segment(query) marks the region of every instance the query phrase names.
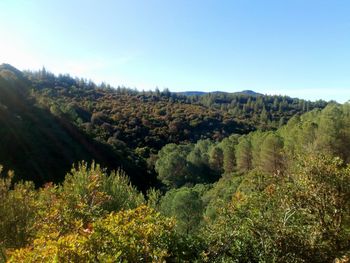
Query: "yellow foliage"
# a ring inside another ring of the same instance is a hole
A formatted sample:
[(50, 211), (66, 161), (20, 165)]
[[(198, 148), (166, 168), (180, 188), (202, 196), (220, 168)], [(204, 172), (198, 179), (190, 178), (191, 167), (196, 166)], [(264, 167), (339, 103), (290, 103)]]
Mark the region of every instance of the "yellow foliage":
[(39, 237), (34, 241), (32, 246), (16, 250), (10, 253), (9, 262), (118, 262), (164, 262), (170, 255), (170, 251), (175, 241), (174, 220), (163, 217), (152, 209), (144, 205), (135, 209), (122, 211), (116, 213), (112, 213), (85, 228), (81, 226), (71, 233), (61, 236), (53, 234)]

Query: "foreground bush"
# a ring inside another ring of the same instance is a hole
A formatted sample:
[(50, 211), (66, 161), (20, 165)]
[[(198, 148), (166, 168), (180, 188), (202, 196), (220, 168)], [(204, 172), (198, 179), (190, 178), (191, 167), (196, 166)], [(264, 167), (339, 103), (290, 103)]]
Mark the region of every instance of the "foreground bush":
[(72, 233), (59, 237), (51, 236), (47, 240), (45, 236), (34, 240), (33, 245), (16, 251), (12, 252), (9, 262), (125, 262), (163, 262), (172, 256), (171, 251), (174, 247), (176, 238), (174, 228), (174, 221), (164, 217), (150, 208), (144, 205), (134, 209), (112, 213), (98, 220), (86, 228), (79, 226)]
[(203, 254), (206, 262), (311, 262), (319, 263), (329, 262), (348, 254), (350, 235), (350, 187), (350, 166), (343, 163), (340, 158), (321, 155), (311, 155), (301, 158), (287, 176), (267, 175), (252, 172), (246, 175), (230, 202), (216, 211), (216, 217), (212, 220), (208, 220), (203, 230), (203, 235), (207, 236), (207, 251)]
[[(0, 178), (0, 257), (1, 259), (2, 247), (9, 248), (17, 248), (25, 246), (29, 239), (33, 238), (34, 232), (32, 227), (34, 222), (35, 214), (37, 210), (37, 205), (35, 201), (36, 195), (34, 188), (34, 184), (30, 182), (21, 182), (14, 185), (12, 184), (13, 172), (8, 172), (8, 174), (4, 175)], [(1, 177), (2, 167), (0, 164), (0, 177)]]

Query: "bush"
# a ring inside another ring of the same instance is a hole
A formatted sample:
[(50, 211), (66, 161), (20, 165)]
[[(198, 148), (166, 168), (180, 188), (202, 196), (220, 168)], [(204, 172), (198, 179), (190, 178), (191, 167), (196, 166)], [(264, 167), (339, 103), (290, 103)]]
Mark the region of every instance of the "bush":
[(43, 237), (36, 239), (32, 246), (14, 251), (11, 255), (9, 262), (163, 262), (167, 259), (173, 256), (172, 251), (176, 246), (176, 237), (174, 229), (174, 220), (165, 218), (147, 206), (143, 205), (135, 209), (122, 211), (110, 214), (105, 217), (99, 219), (87, 228), (77, 228), (75, 232), (56, 238), (51, 238), (48, 240)]

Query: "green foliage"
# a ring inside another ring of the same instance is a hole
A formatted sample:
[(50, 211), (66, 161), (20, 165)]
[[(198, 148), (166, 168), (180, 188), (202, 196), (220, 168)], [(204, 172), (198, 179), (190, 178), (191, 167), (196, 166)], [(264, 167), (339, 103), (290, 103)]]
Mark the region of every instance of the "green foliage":
[[(273, 248), (271, 240), (265, 238), (264, 225), (266, 218), (260, 211), (258, 202), (242, 193), (237, 191), (233, 197), (232, 201), (218, 210), (214, 221), (208, 223), (205, 228), (203, 234), (207, 236), (206, 240), (208, 249), (204, 255), (204, 261), (209, 262), (274, 262), (274, 258), (269, 256), (269, 251)], [(259, 221), (255, 220), (259, 217)]]
[[(158, 174), (158, 179), (164, 184), (170, 188), (177, 188), (186, 185), (192, 186), (198, 183), (210, 183), (215, 182), (218, 178), (222, 169), (219, 165), (222, 165), (223, 154), (220, 148), (213, 149), (213, 143), (208, 140), (199, 140), (196, 145), (191, 144), (185, 145), (168, 144), (161, 149), (158, 154), (158, 159), (155, 164), (155, 169)], [(213, 151), (219, 154), (219, 156), (214, 156), (221, 158), (221, 160), (213, 159)]]
[(350, 125), (349, 104), (339, 105), (334, 104), (332, 105), (328, 105), (323, 111), (313, 111), (303, 115), (299, 118), (295, 118), (288, 122), (288, 124), (280, 129), (280, 133), (285, 142), (286, 152), (292, 155), (295, 154), (301, 154), (307, 152), (315, 152), (315, 151), (340, 157), (347, 162), (349, 161), (349, 141), (350, 135), (349, 131)]
[(201, 198), (201, 194), (199, 190), (195, 188), (181, 187), (181, 188), (168, 191), (161, 201), (160, 211), (164, 214), (168, 216), (176, 218), (177, 222), (177, 229), (182, 233), (187, 235), (195, 233), (198, 228), (203, 217), (203, 211), (204, 207), (203, 202)]
[(137, 207), (145, 202), (143, 195), (131, 184), (129, 178), (123, 170), (119, 169), (118, 171), (113, 172), (108, 175), (104, 173), (104, 178), (102, 183), (103, 191), (109, 196), (109, 200), (107, 202), (103, 207), (108, 211), (118, 211), (124, 209), (132, 209)]
[(270, 133), (270, 134), (266, 136), (261, 146), (260, 153), (260, 159), (261, 169), (266, 172), (272, 174), (276, 174), (280, 173), (283, 169), (283, 164), (284, 160), (283, 159), (284, 154), (283, 153), (283, 140), (281, 137), (274, 133)]
[(57, 238), (46, 239), (43, 237), (36, 239), (31, 247), (20, 249), (11, 253), (9, 262), (164, 262), (164, 260), (173, 256), (171, 252), (176, 243), (173, 220), (162, 217), (160, 214), (145, 206), (141, 206), (133, 210), (127, 210), (109, 214), (105, 217), (99, 219), (87, 228), (76, 229), (75, 233), (71, 233)]
[[(106, 169), (102, 169), (99, 164), (92, 163), (90, 167), (84, 161), (76, 166), (66, 177), (61, 189), (67, 196), (80, 199), (84, 201), (78, 201), (85, 203), (90, 207), (95, 206), (101, 206), (104, 210), (111, 211), (118, 211), (122, 209), (128, 209), (135, 208), (144, 202), (144, 198), (131, 183), (124, 171), (120, 169), (107, 174)], [(105, 193), (98, 196), (97, 194), (99, 193)], [(78, 202), (76, 199), (74, 202)]]
[(170, 252), (175, 242), (174, 222), (170, 219), (167, 219), (145, 206), (142, 206), (134, 210), (131, 210), (110, 215), (105, 219), (98, 222), (94, 225), (94, 231), (89, 241), (91, 247), (90, 251), (97, 255), (98, 259), (103, 261), (107, 260), (112, 261), (144, 262), (162, 262), (167, 258), (172, 256)]
[(215, 171), (218, 171), (221, 175), (222, 169), (223, 171), (224, 159), (224, 153), (222, 149), (218, 147), (212, 147), (212, 149), (210, 152), (210, 157), (209, 161), (211, 169)]
[[(67, 175), (63, 184), (58, 186), (49, 183), (43, 188), (35, 190), (33, 183), (17, 183), (12, 187), (11, 180), (13, 173), (0, 180), (0, 195), (2, 201), (0, 205), (0, 247), (4, 247), (7, 255), (10, 256), (10, 262), (50, 262), (54, 261), (65, 262), (94, 262), (97, 255), (91, 247), (97, 245), (92, 241), (92, 237), (100, 238), (97, 233), (90, 236), (94, 227), (98, 229), (108, 221), (97, 224), (105, 218), (111, 217), (111, 223), (118, 220), (110, 212), (130, 209), (138, 207), (135, 211), (135, 217), (140, 217), (134, 222), (136, 227), (141, 228), (145, 227), (143, 236), (136, 242), (134, 236), (124, 233), (127, 238), (136, 243), (129, 244), (132, 250), (140, 241), (139, 247), (147, 246), (143, 256), (151, 257), (153, 262), (159, 260), (167, 255), (159, 244), (154, 245), (153, 251), (149, 250), (151, 245), (144, 244), (147, 235), (158, 235), (149, 242), (162, 241), (163, 229), (168, 234), (166, 227), (171, 231), (171, 222), (165, 220), (163, 225), (159, 215), (146, 207), (139, 206), (144, 202), (143, 195), (134, 188), (122, 170), (107, 175), (106, 171), (93, 163), (90, 167), (83, 161)], [(120, 216), (127, 218), (134, 216), (126, 212)], [(135, 250), (133, 256), (139, 255), (140, 250)], [(128, 220), (124, 219), (119, 224), (126, 224)], [(104, 253), (99, 250), (95, 252), (100, 256)], [(130, 255), (126, 255), (127, 260), (133, 261)], [(130, 234), (140, 231), (130, 229)], [(142, 223), (143, 218), (151, 222)], [(127, 225), (122, 229), (129, 229), (131, 225)], [(150, 223), (151, 230), (145, 226)], [(122, 258), (123, 250), (118, 255)], [(109, 260), (112, 255), (105, 258)]]
[[(182, 96), (168, 91), (140, 92), (120, 87), (113, 91), (106, 83), (99, 86), (85, 80), (73, 79), (67, 75), (55, 76), (44, 69), (36, 73), (22, 73), (6, 65), (0, 67), (0, 143), (5, 151), (0, 151), (0, 158), (21, 172), (17, 179), (12, 172), (2, 174), (0, 180), (0, 262), (207, 262), (331, 262), (336, 259), (348, 261), (350, 233), (350, 104), (341, 105), (319, 101), (313, 103), (288, 97), (218, 93), (201, 96)], [(111, 173), (92, 162), (82, 162), (73, 167), (61, 184), (48, 183), (37, 190), (32, 182), (19, 182), (18, 178), (35, 178), (37, 183), (53, 180), (75, 160), (90, 159), (96, 155), (110, 167), (123, 167)], [(143, 188), (146, 198), (131, 183), (125, 172), (131, 172), (132, 182)], [(154, 182), (153, 165), (161, 183)], [(45, 163), (37, 161), (55, 155)], [(263, 131), (278, 127), (277, 131)], [(245, 134), (258, 128), (262, 130)], [(158, 187), (149, 189), (150, 184)]]
[(155, 189), (156, 188), (152, 188), (148, 190), (146, 195), (147, 201), (147, 205), (152, 208), (156, 210), (157, 211), (159, 211), (160, 207), (160, 203), (162, 195), (160, 191)]
[(238, 144), (236, 148), (236, 152), (237, 168), (240, 172), (246, 172), (252, 169), (252, 145), (250, 139), (246, 137), (241, 137)]
[(102, 185), (106, 178), (106, 176), (103, 171), (99, 166), (92, 163), (89, 169), (86, 163), (80, 163), (77, 168), (73, 168), (69, 174), (68, 173), (63, 184), (59, 189), (61, 197), (64, 198), (66, 204), (69, 212), (72, 213), (71, 217), (74, 218), (81, 219), (85, 224), (103, 215), (104, 211), (103, 206), (108, 202), (111, 197), (105, 192)]
[(278, 128), (281, 117), (286, 121), (296, 114), (300, 114), (315, 108), (323, 108), (328, 104), (323, 101), (313, 102), (279, 96), (266, 96), (261, 94), (247, 93), (211, 93), (201, 96), (184, 96), (180, 94), (172, 93), (168, 90), (140, 92), (123, 87), (113, 89), (102, 83), (99, 87), (93, 83), (79, 79), (74, 79), (67, 75), (56, 76), (46, 71), (25, 72), (25, 76), (30, 82), (33, 89), (32, 95), (44, 107), (53, 111), (54, 115), (63, 116), (92, 136), (106, 143), (111, 137), (123, 141), (131, 148), (148, 147), (157, 150), (169, 143), (194, 142), (200, 139), (210, 139), (219, 140), (233, 133), (244, 134), (252, 130)]
[(191, 150), (190, 146), (177, 145), (173, 144), (169, 144), (162, 148), (162, 150), (158, 154), (158, 159), (155, 165), (155, 168), (158, 174), (158, 178), (166, 185), (170, 187), (179, 187), (189, 182), (193, 181), (188, 167), (188, 163), (186, 159), (187, 156)]
[[(350, 171), (348, 166), (344, 166), (342, 161), (338, 158), (311, 155), (307, 157), (303, 156), (295, 167), (287, 176), (283, 177), (253, 172), (246, 175), (237, 188), (230, 201), (221, 203), (215, 210), (215, 217), (210, 217), (208, 222), (203, 229), (203, 235), (207, 236), (207, 250), (203, 255), (203, 260), (211, 262), (330, 262), (336, 258), (346, 254), (348, 250), (348, 240), (350, 236), (349, 199)], [(212, 192), (219, 186), (215, 186), (211, 191)]]
[[(36, 195), (33, 183), (29, 182), (24, 182), (18, 183), (13, 186), (12, 185), (13, 172), (9, 172), (4, 178), (0, 178), (0, 247), (11, 248), (17, 248), (25, 246), (32, 237), (34, 233), (32, 227), (35, 220), (35, 215), (37, 206), (35, 202)], [(2, 170), (2, 166), (0, 166), (0, 175)]]
[(311, 156), (302, 159), (291, 176), (293, 187), (289, 195), (290, 206), (294, 208), (298, 217), (299, 223), (302, 223), (310, 247), (314, 248), (313, 255), (314, 260), (320, 262), (330, 261), (341, 253), (345, 253), (348, 249), (348, 242), (350, 235), (350, 219), (349, 215), (350, 209), (350, 165), (345, 166), (342, 160), (338, 157), (332, 157), (321, 155)]
[(231, 173), (235, 171), (236, 163), (235, 148), (238, 143), (238, 135), (231, 135), (230, 137), (226, 138), (219, 144), (223, 151), (223, 168), (225, 173), (227, 174)]
[(230, 202), (233, 195), (237, 190), (243, 180), (243, 176), (233, 175), (225, 175), (224, 177), (220, 178), (220, 180), (214, 184), (212, 188), (208, 189), (204, 194), (202, 199), (205, 205), (205, 218), (213, 220), (217, 215), (219, 210), (229, 202)]
[(332, 154), (340, 157), (345, 160), (349, 160), (349, 149), (350, 145), (349, 141), (350, 137), (350, 126), (349, 105), (345, 105), (341, 107), (334, 105), (330, 105), (323, 110), (318, 123), (317, 137), (315, 142), (316, 148), (327, 154)]
[[(108, 135), (107, 139), (99, 139), (88, 135), (83, 127), (87, 120), (91, 118), (92, 113), (82, 108), (75, 100), (81, 98), (77, 91), (77, 86), (73, 87), (75, 80), (63, 76), (57, 79), (51, 74), (46, 71), (35, 76), (29, 76), (8, 65), (0, 65), (0, 146), (0, 160), (6, 167), (10, 167), (15, 170), (16, 174), (14, 181), (27, 180), (33, 181), (39, 187), (48, 182), (62, 182), (66, 173), (70, 170), (72, 163), (84, 160), (91, 162), (95, 160), (112, 170), (121, 167), (127, 172), (134, 184), (144, 190), (154, 183), (155, 176), (147, 170), (146, 162), (141, 158), (133, 153), (127, 146), (115, 148), (114, 144), (108, 144), (109, 137), (114, 137), (109, 135), (109, 127), (103, 123), (99, 126), (100, 130)], [(53, 97), (55, 91), (54, 87), (41, 96), (36, 95), (37, 89), (36, 80), (43, 86), (58, 85), (65, 87), (71, 83), (70, 89), (76, 92), (70, 93), (68, 103), (62, 103)], [(77, 96), (73, 100), (73, 93)]]
[[(225, 151), (220, 156), (218, 148), (231, 152), (231, 168), (211, 189), (205, 192), (201, 199), (204, 206), (205, 215), (201, 228), (200, 236), (205, 237), (206, 249), (201, 255), (203, 261), (214, 262), (330, 262), (336, 258), (345, 258), (349, 250), (349, 195), (348, 190), (350, 186), (348, 165), (349, 161), (348, 141), (350, 117), (349, 105), (331, 105), (322, 111), (316, 110), (294, 118), (276, 132), (254, 132), (248, 135), (242, 136), (235, 140), (227, 139), (220, 143), (214, 143), (211, 147), (206, 149), (207, 155), (200, 151), (192, 152), (191, 160), (196, 163), (207, 159), (199, 157), (209, 155), (210, 168), (224, 166), (219, 157), (225, 158)], [(162, 200), (164, 203), (163, 212), (170, 214), (172, 201), (176, 192), (182, 189), (168, 191)], [(173, 212), (174, 216), (181, 214), (183, 208)], [(200, 173), (201, 169), (193, 169), (193, 173)], [(240, 172), (238, 176), (234, 171)]]
[[(109, 212), (114, 211), (119, 211), (123, 209), (128, 209), (135, 208), (145, 202), (143, 196), (131, 185), (129, 180), (123, 171), (119, 170), (108, 175), (104, 169), (92, 162), (90, 167), (83, 161), (67, 175), (63, 184), (57, 188), (48, 186), (47, 188), (42, 190), (42, 195), (50, 198), (44, 202), (55, 203), (59, 206), (54, 208), (61, 215), (65, 215), (61, 217), (65, 222), (61, 225), (68, 224), (72, 221), (79, 220), (85, 225), (90, 223)], [(52, 195), (51, 191), (53, 191), (59, 201), (55, 202), (52, 201)], [(48, 211), (52, 214), (53, 211)]]

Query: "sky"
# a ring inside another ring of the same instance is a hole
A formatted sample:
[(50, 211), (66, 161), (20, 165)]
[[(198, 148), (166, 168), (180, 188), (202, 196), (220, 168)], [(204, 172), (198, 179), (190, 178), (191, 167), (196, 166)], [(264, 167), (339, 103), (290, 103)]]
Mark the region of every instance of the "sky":
[(234, 92), (248, 89), (265, 94), (287, 95), (312, 100), (322, 99), (343, 102), (350, 100), (350, 1), (330, 0), (138, 0), (80, 0), (24, 0), (0, 0), (0, 63), (8, 63), (22, 70), (26, 69), (35, 70), (43, 67), (56, 74), (62, 73), (90, 79), (98, 83), (103, 81), (115, 87), (119, 85), (143, 90), (168, 88), (172, 91), (221, 91)]

